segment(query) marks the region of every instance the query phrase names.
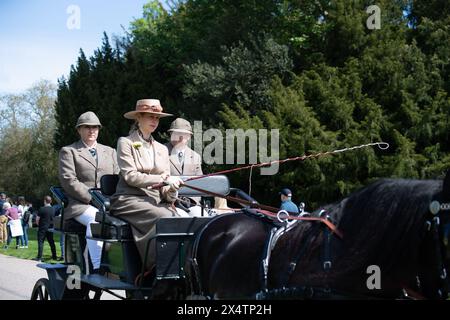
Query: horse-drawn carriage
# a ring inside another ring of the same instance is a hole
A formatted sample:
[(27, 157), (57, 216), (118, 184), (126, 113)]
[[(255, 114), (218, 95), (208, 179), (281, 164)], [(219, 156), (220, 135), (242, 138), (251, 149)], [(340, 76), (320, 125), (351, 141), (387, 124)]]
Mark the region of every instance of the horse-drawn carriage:
[[(155, 248), (147, 248), (147, 250), (155, 250), (157, 258), (156, 268), (150, 276), (143, 266), (146, 262), (141, 260), (134, 242), (130, 225), (125, 221), (110, 215), (109, 210), (110, 205), (109, 198), (115, 191), (118, 180), (118, 175), (106, 175), (101, 178), (100, 188), (90, 190), (93, 205), (97, 206), (96, 223), (91, 225), (92, 235), (90, 239), (104, 242), (101, 261), (101, 273), (93, 273), (90, 258), (87, 253), (86, 238), (86, 227), (72, 219), (64, 221), (64, 209), (68, 201), (61, 187), (51, 187), (51, 192), (62, 207), (61, 214), (54, 218), (54, 227), (52, 231), (60, 233), (65, 240), (64, 263), (58, 264), (38, 264), (37, 266), (47, 271), (48, 279), (44, 278), (37, 281), (32, 292), (31, 300), (90, 299), (99, 299), (104, 291), (122, 299), (147, 299), (152, 297), (154, 284), (162, 280), (174, 281), (185, 278), (184, 263), (187, 245), (201, 228), (214, 218), (212, 215), (213, 209), (208, 195), (187, 187), (182, 187), (179, 191), (179, 197), (201, 197), (202, 217), (185, 217), (161, 218), (156, 225), (156, 233), (150, 240), (155, 239)], [(227, 176), (219, 175), (195, 181), (190, 185), (207, 189), (219, 194), (227, 195), (232, 193), (249, 198), (241, 190), (230, 188)], [(118, 291), (125, 292), (121, 296)]]
[[(62, 232), (65, 239), (65, 264), (38, 264), (48, 272), (48, 279), (37, 280), (31, 299), (99, 299), (104, 291), (125, 299), (188, 299), (192, 298), (301, 299), (373, 299), (424, 298), (447, 299), (448, 251), (442, 240), (443, 224), (449, 222), (448, 210), (450, 199), (450, 176), (443, 180), (380, 180), (352, 194), (341, 201), (327, 205), (309, 214), (293, 216), (285, 212), (272, 212), (269, 207), (261, 205), (241, 190), (230, 188), (227, 176), (211, 176), (191, 181), (178, 192), (180, 196), (197, 196), (225, 195), (246, 205), (236, 212), (210, 217), (206, 205), (204, 217), (174, 218), (162, 218), (156, 223), (155, 246), (156, 258), (156, 268), (150, 273), (144, 269), (132, 237), (130, 226), (125, 222), (110, 215), (108, 197), (114, 193), (118, 176), (103, 176), (100, 189), (90, 190), (94, 204), (99, 210), (96, 217), (97, 224), (92, 224), (92, 238), (104, 242), (101, 265), (104, 272), (92, 275), (89, 260), (84, 257), (86, 243), (84, 226), (70, 220), (64, 222), (63, 214), (55, 220), (55, 232)], [(60, 187), (50, 189), (63, 207), (68, 203)]]

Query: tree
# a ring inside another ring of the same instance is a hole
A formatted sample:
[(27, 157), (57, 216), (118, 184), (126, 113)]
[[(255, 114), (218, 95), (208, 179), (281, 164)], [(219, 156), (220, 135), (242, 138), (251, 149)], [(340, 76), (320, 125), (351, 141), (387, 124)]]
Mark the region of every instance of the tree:
[(3, 169), (0, 179), (0, 188), (10, 195), (24, 195), (30, 200), (36, 200), (49, 193), (49, 187), (57, 183), (57, 154), (53, 148), (53, 137), (56, 124), (54, 116), (54, 107), (56, 87), (48, 81), (42, 80), (22, 94), (14, 95), (8, 95), (0, 97), (2, 114), (5, 120), (1, 125), (2, 137), (0, 144), (0, 164)]

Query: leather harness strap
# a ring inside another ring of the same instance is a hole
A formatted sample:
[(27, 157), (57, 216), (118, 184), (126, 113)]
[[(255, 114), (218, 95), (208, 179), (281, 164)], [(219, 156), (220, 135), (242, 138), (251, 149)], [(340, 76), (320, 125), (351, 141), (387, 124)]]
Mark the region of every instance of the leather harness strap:
[[(254, 203), (254, 202), (234, 197), (227, 196), (210, 191), (186, 184), (182, 184), (184, 186), (203, 193), (209, 194), (216, 197), (220, 197), (230, 201), (251, 206), (255, 206), (259, 207), (254, 209), (261, 214), (274, 218), (277, 218), (277, 214), (274, 212), (278, 212), (277, 208), (265, 205), (259, 204)], [(289, 220), (314, 221), (318, 221), (325, 224), (332, 232), (342, 239), (343, 235), (341, 231), (331, 222), (324, 218), (311, 217), (307, 217), (293, 216), (297, 213), (292, 212), (288, 212), (289, 215), (285, 218)]]

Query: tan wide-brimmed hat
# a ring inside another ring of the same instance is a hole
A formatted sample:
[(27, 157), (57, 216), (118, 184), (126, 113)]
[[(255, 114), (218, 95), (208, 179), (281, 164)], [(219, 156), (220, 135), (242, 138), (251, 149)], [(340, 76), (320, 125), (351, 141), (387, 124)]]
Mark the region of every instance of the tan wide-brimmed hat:
[(169, 130), (167, 131), (170, 132), (177, 132), (184, 133), (193, 134), (191, 125), (190, 125), (189, 121), (186, 120), (182, 118), (177, 118), (172, 122)]
[(136, 115), (139, 113), (148, 113), (161, 117), (173, 116), (172, 114), (164, 113), (161, 105), (159, 100), (157, 99), (141, 99), (143, 100), (138, 100), (136, 104), (136, 109), (133, 111), (128, 112), (124, 114), (124, 117), (128, 119), (136, 119)]
[(91, 111), (89, 111), (80, 115), (77, 121), (76, 128), (77, 128), (84, 125), (89, 126), (97, 126), (101, 127), (102, 126), (99, 119), (95, 113)]

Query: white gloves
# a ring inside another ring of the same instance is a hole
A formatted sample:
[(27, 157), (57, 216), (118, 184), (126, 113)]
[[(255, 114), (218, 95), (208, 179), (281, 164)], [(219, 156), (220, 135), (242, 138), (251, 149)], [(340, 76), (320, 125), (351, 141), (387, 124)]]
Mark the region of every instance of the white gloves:
[(183, 183), (183, 181), (180, 177), (176, 176), (170, 176), (164, 180), (164, 183), (169, 186), (170, 186), (170, 190), (174, 191), (178, 190)]

